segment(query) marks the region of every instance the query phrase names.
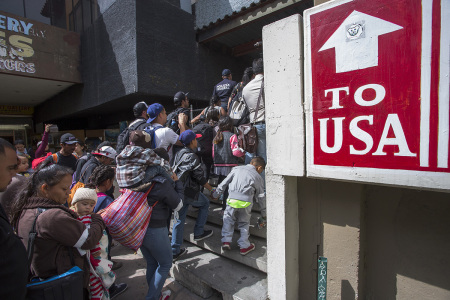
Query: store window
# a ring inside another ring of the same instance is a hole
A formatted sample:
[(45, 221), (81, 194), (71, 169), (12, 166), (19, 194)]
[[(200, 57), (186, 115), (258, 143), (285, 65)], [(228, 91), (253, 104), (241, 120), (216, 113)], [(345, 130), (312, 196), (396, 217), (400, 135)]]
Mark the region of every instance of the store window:
[(65, 0), (0, 0), (0, 10), (32, 20), (66, 29), (67, 28), (65, 8)]

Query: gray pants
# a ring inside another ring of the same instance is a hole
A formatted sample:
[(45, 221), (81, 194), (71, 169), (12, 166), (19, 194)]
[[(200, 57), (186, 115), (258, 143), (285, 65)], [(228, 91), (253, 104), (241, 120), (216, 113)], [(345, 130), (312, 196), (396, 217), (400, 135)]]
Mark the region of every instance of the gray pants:
[(251, 215), (251, 211), (253, 204), (245, 208), (234, 208), (228, 205), (226, 207), (223, 218), (222, 236), (221, 243), (227, 242), (231, 243), (234, 231), (234, 225), (236, 221), (240, 232), (240, 237), (237, 242), (240, 248), (246, 248), (250, 247), (250, 243), (248, 239), (249, 235), (249, 228)]

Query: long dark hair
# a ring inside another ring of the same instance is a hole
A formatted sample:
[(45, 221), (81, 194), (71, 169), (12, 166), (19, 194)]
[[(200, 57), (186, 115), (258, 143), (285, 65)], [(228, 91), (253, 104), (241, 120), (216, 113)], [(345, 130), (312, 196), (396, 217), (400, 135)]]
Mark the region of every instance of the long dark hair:
[(209, 108), (206, 114), (205, 124), (206, 122), (212, 126), (219, 121), (220, 115), (220, 114), (219, 110), (213, 108)]
[(90, 188), (94, 189), (101, 185), (104, 182), (109, 179), (113, 180), (115, 176), (115, 172), (113, 168), (109, 166), (105, 165), (101, 165), (97, 167), (96, 167), (92, 173), (88, 180), (88, 185), (87, 183), (86, 188)]
[(24, 186), (25, 187), (20, 193), (17, 197), (15, 201), (13, 202), (11, 211), (12, 217), (11, 223), (16, 226), (24, 207), (29, 201), (30, 197), (37, 196), (40, 188), (44, 183), (51, 187), (56, 185), (61, 182), (65, 175), (72, 175), (73, 171), (69, 168), (46, 161), (44, 161), (39, 167), (28, 179), (28, 180)]
[(219, 129), (213, 141), (214, 144), (219, 144), (223, 139), (223, 131), (232, 131), (233, 129), (233, 123), (230, 117), (228, 116), (222, 116), (219, 121)]
[(253, 68), (251, 67), (247, 67), (244, 71), (244, 73), (242, 79), (242, 86), (244, 86), (248, 84), (252, 79), (253, 73)]

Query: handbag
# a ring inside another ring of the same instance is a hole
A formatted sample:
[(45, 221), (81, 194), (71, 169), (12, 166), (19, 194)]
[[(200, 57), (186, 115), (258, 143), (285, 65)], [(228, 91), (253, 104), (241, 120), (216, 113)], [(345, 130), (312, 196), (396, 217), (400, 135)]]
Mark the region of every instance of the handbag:
[(255, 120), (256, 120), (259, 109), (260, 102), (263, 94), (264, 86), (264, 80), (262, 80), (260, 92), (259, 94), (255, 112), (253, 122), (246, 124), (239, 125), (237, 128), (237, 132), (238, 144), (240, 148), (249, 153), (256, 153), (258, 145), (258, 139), (257, 130), (254, 126)]
[[(27, 286), (27, 292), (26, 299), (33, 300), (64, 300), (68, 299), (75, 300), (83, 300), (83, 272), (79, 267), (75, 266), (74, 256), (71, 248), (67, 246), (71, 260), (72, 268), (66, 272), (62, 274), (50, 277), (44, 280), (41, 280), (37, 278), (33, 278)], [(32, 229), (29, 234), (28, 247), (28, 265), (31, 266), (32, 258), (34, 251), (34, 242), (37, 234), (36, 231), (36, 221), (38, 217), (45, 209), (39, 208), (33, 224)]]
[(139, 249), (142, 244), (149, 223), (153, 208), (159, 201), (155, 202), (150, 208), (147, 201), (147, 196), (152, 189), (155, 183), (154, 182), (146, 193), (138, 192), (127, 189), (123, 189), (123, 193), (113, 202), (109, 205), (101, 215), (108, 229), (111, 236), (117, 241), (123, 245), (135, 251)]

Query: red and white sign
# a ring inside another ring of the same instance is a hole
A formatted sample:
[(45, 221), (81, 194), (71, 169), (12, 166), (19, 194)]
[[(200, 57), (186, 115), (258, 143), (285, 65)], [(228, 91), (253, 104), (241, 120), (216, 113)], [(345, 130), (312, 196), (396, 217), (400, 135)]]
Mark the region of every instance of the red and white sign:
[(320, 177), (445, 190), (450, 190), (449, 139), (450, 39), (450, 0), (344, 0), (328, 2), (305, 11), (304, 16), (305, 48), (305, 75), (307, 143), (307, 174), (311, 177)]

